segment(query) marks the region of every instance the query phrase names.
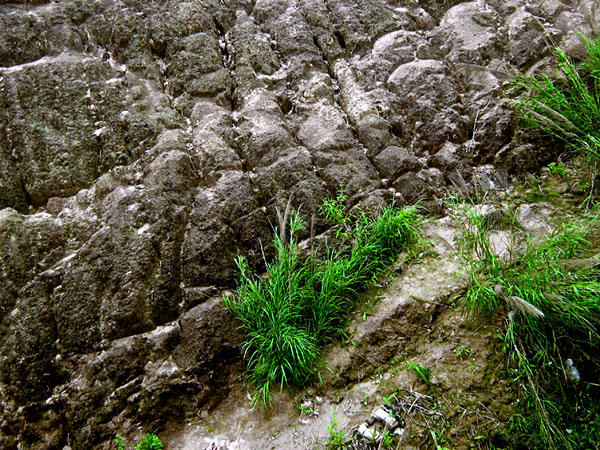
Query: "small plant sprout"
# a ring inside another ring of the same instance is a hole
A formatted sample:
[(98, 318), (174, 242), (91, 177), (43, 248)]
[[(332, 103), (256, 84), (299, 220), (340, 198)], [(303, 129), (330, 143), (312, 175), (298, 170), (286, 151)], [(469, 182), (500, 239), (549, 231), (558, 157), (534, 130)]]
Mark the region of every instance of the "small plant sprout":
[(409, 368), (417, 373), (422, 380), (427, 384), (430, 384), (430, 378), (431, 372), (429, 368), (425, 368), (416, 363), (413, 362), (407, 359), (406, 363)]
[[(135, 447), (135, 450), (163, 450), (163, 445), (157, 435), (153, 433), (147, 433), (140, 441)], [(118, 450), (125, 450), (125, 444), (123, 436), (117, 434), (115, 438), (117, 445)]]
[(393, 398), (395, 398), (397, 394), (397, 392), (393, 392), (389, 397), (382, 397), (383, 400), (387, 406), (390, 412), (390, 416), (394, 417), (393, 416), (393, 406), (391, 402)]
[(115, 438), (115, 443), (116, 441), (118, 450), (124, 450), (125, 448), (125, 443), (123, 440), (123, 436), (117, 434)]
[(159, 438), (155, 434), (151, 433), (147, 433), (145, 437), (139, 442), (135, 448), (135, 450), (163, 450), (163, 445)]
[(327, 220), (339, 225), (345, 225), (349, 219), (346, 213), (347, 209), (346, 204), (348, 197), (344, 189), (338, 190), (336, 198), (332, 199), (327, 199), (323, 201), (323, 205), (321, 207), (321, 211)]
[(302, 402), (302, 399), (298, 398), (296, 403), (299, 411), (307, 416), (312, 417), (318, 417), (320, 410), (316, 406), (313, 401), (309, 400)]
[(565, 176), (566, 174), (566, 168), (563, 162), (557, 162), (559, 163), (552, 162), (548, 165), (549, 173), (552, 174), (556, 174), (561, 176)]
[(341, 238), (346, 239), (352, 236), (353, 223), (356, 222), (357, 216), (349, 213), (346, 203), (348, 196), (343, 188), (340, 188), (337, 192), (336, 198), (330, 199), (325, 199), (320, 209), (321, 214), (325, 216), (328, 221), (338, 226), (336, 233), (336, 238)]
[(327, 429), (329, 433), (329, 437), (326, 444), (328, 450), (345, 450), (349, 448), (348, 444), (353, 439), (344, 436), (344, 431), (338, 429), (339, 418), (336, 417), (337, 407), (332, 410), (331, 422)]
[(443, 447), (439, 444), (437, 435), (434, 430), (430, 430), (430, 433), (435, 445), (435, 450), (450, 450), (446, 447)]
[(456, 355), (457, 356), (462, 358), (464, 356), (468, 356), (472, 353), (470, 349), (463, 345), (459, 345), (454, 351)]
[(379, 446), (379, 449), (392, 449), (394, 442), (393, 437), (389, 430), (385, 429), (383, 433), (382, 439)]

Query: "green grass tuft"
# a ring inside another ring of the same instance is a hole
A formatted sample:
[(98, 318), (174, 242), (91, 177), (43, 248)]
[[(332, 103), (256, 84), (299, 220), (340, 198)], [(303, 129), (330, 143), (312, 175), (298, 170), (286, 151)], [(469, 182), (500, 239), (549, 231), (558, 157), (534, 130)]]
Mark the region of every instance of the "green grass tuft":
[[(140, 441), (136, 446), (134, 450), (163, 450), (163, 445), (159, 438), (153, 433), (147, 433)], [(123, 436), (116, 434), (115, 441), (119, 450), (124, 450), (126, 445)]]
[(576, 64), (559, 48), (554, 49), (557, 68), (557, 77), (551, 78), (546, 75), (536, 76), (520, 76), (512, 80), (512, 88), (519, 96), (513, 103), (521, 118), (531, 127), (564, 141), (570, 149), (586, 155), (592, 164), (590, 178), (590, 195), (594, 194), (596, 167), (600, 154), (600, 39), (588, 39), (583, 37), (589, 54), (582, 63)]
[(276, 255), (274, 260), (268, 264), (266, 276), (258, 277), (252, 271), (244, 257), (237, 258), (236, 262), (239, 272), (238, 286), (234, 297), (224, 299), (225, 307), (237, 317), (246, 336), (243, 346), (243, 354), (247, 362), (248, 376), (256, 388), (253, 401), (269, 405), (271, 388), (292, 385), (303, 386), (318, 374), (316, 367), (324, 345), (337, 335), (341, 334), (357, 292), (365, 287), (374, 278), (384, 265), (392, 261), (399, 251), (418, 236), (416, 229), (419, 217), (414, 207), (401, 209), (386, 206), (374, 218), (362, 211), (343, 219), (338, 216), (332, 218), (343, 221), (345, 228), (344, 235), (345, 247), (337, 252), (329, 248), (325, 261), (318, 260), (313, 251), (307, 258), (300, 254), (296, 237), (302, 226), (299, 214), (292, 214), (290, 221), (290, 237), (285, 243), (277, 232), (274, 241)]
[[(490, 315), (506, 310), (506, 329), (503, 336), (505, 352), (509, 358), (514, 380), (519, 382), (523, 393), (524, 417), (535, 418), (520, 427), (527, 430), (527, 439), (534, 448), (542, 442), (548, 448), (598, 448), (584, 446), (600, 440), (600, 429), (597, 418), (589, 420), (586, 430), (577, 434), (578, 443), (573, 440), (573, 429), (582, 429), (579, 416), (583, 410), (598, 410), (598, 381), (600, 363), (600, 273), (597, 266), (585, 264), (580, 268), (572, 264), (588, 246), (587, 237), (590, 231), (599, 229), (599, 214), (589, 214), (580, 220), (572, 219), (558, 227), (551, 235), (536, 240), (521, 232), (514, 221), (509, 220), (504, 224), (513, 235), (513, 248), (510, 257), (501, 258), (495, 255), (490, 239), (491, 225), (470, 205), (461, 205), (455, 202), (452, 214), (462, 227), (461, 254), (471, 276), (471, 282), (464, 302), (469, 311)], [(572, 363), (581, 370), (581, 380), (576, 380), (572, 373)]]

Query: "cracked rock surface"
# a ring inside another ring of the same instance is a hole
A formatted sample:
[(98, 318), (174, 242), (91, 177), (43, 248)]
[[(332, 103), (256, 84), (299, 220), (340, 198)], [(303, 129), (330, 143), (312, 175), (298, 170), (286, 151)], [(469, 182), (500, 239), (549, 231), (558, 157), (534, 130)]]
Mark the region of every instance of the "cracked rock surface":
[(590, 34), (600, 22), (600, 9), (594, 0), (479, 0), (474, 2), (418, 0), (62, 0), (0, 0), (0, 448), (106, 448), (116, 432), (140, 422), (156, 426), (166, 419), (182, 419), (218, 404), (241, 367), (236, 326), (214, 295), (234, 285), (234, 257), (242, 253), (257, 268), (269, 254), (276, 207), (284, 208), (288, 200), (310, 217), (318, 234), (328, 226), (317, 214), (321, 201), (344, 186), (352, 203), (394, 200), (401, 204), (433, 197), (447, 186), (468, 193), (480, 188), (477, 174), (493, 166), (508, 172), (533, 167), (549, 156), (517, 134), (504, 89), (511, 74), (548, 69), (552, 42), (578, 57), (585, 46), (576, 33)]

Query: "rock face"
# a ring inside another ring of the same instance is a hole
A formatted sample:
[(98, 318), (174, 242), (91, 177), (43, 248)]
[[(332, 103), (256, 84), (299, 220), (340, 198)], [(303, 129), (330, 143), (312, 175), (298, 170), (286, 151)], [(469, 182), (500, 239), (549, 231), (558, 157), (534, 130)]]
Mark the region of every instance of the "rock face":
[(167, 419), (184, 418), (217, 403), (230, 377), (238, 374), (240, 360), (235, 325), (213, 295), (234, 284), (234, 255), (243, 254), (257, 267), (268, 257), (276, 207), (284, 207), (288, 200), (314, 219), (317, 232), (327, 226), (316, 214), (322, 199), (344, 186), (350, 203), (395, 197), (399, 203), (433, 196), (446, 186), (469, 192), (478, 186), (473, 174), (475, 166), (492, 163), (507, 170), (535, 164), (537, 156), (515, 134), (511, 109), (502, 94), (510, 74), (548, 67), (550, 40), (581, 56), (583, 45), (575, 33), (590, 34), (600, 21), (600, 10), (594, 0), (433, 1), (357, 0), (197, 0), (179, 1), (1, 0), (0, 15), (0, 448), (102, 448), (116, 433), (140, 421), (157, 425)]

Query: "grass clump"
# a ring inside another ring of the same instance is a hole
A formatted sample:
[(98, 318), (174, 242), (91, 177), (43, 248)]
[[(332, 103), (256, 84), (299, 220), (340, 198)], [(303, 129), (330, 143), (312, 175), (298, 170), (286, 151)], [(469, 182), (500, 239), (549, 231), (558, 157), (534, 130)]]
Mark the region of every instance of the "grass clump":
[[(316, 367), (324, 345), (337, 335), (343, 333), (344, 324), (353, 305), (355, 294), (374, 278), (381, 268), (392, 260), (402, 248), (417, 237), (416, 225), (420, 220), (415, 208), (383, 207), (375, 217), (361, 211), (351, 216), (351, 222), (340, 216), (335, 217), (344, 224), (344, 245), (342, 250), (329, 249), (324, 260), (317, 259), (315, 250), (308, 255), (302, 255), (298, 247), (297, 235), (305, 228), (299, 213), (292, 213), (289, 222), (289, 237), (280, 231), (274, 237), (275, 259), (268, 264), (265, 277), (256, 276), (243, 256), (236, 259), (239, 274), (237, 290), (233, 297), (224, 299), (225, 307), (237, 317), (246, 336), (243, 345), (243, 354), (247, 362), (248, 376), (256, 388), (254, 402), (260, 401), (267, 406), (270, 401), (270, 391), (274, 386), (304, 385), (319, 372)], [(338, 203), (334, 208), (342, 208)]]
[(494, 227), (473, 206), (454, 203), (453, 214), (462, 227), (461, 253), (471, 275), (470, 286), (466, 294), (465, 304), (469, 311), (491, 315), (502, 311), (506, 311), (506, 329), (503, 334), (504, 351), (508, 357), (510, 369), (521, 390), (521, 411), (510, 426), (512, 430), (520, 433), (530, 448), (552, 448), (556, 449), (595, 448), (600, 440), (600, 426), (598, 400), (600, 396), (597, 381), (600, 373), (600, 273), (597, 263), (579, 257), (589, 245), (587, 238), (590, 232), (598, 230), (600, 213), (588, 214), (578, 220), (571, 219), (556, 228), (554, 232), (542, 239), (534, 239), (522, 232), (514, 220), (504, 220), (503, 225), (512, 236), (510, 252), (502, 258), (498, 256), (490, 238)]
[[(140, 441), (136, 446), (134, 450), (163, 450), (163, 445), (159, 438), (153, 433), (147, 433)], [(125, 450), (125, 443), (123, 437), (120, 435), (116, 435), (115, 441), (119, 450)]]
[(589, 54), (583, 62), (576, 64), (559, 48), (554, 49), (558, 73), (554, 80), (546, 75), (536, 76), (520, 76), (512, 80), (512, 87), (520, 95), (513, 103), (517, 111), (529, 126), (564, 141), (570, 149), (585, 155), (591, 161), (589, 191), (593, 195), (597, 163), (600, 157), (600, 39), (588, 39), (583, 36)]

